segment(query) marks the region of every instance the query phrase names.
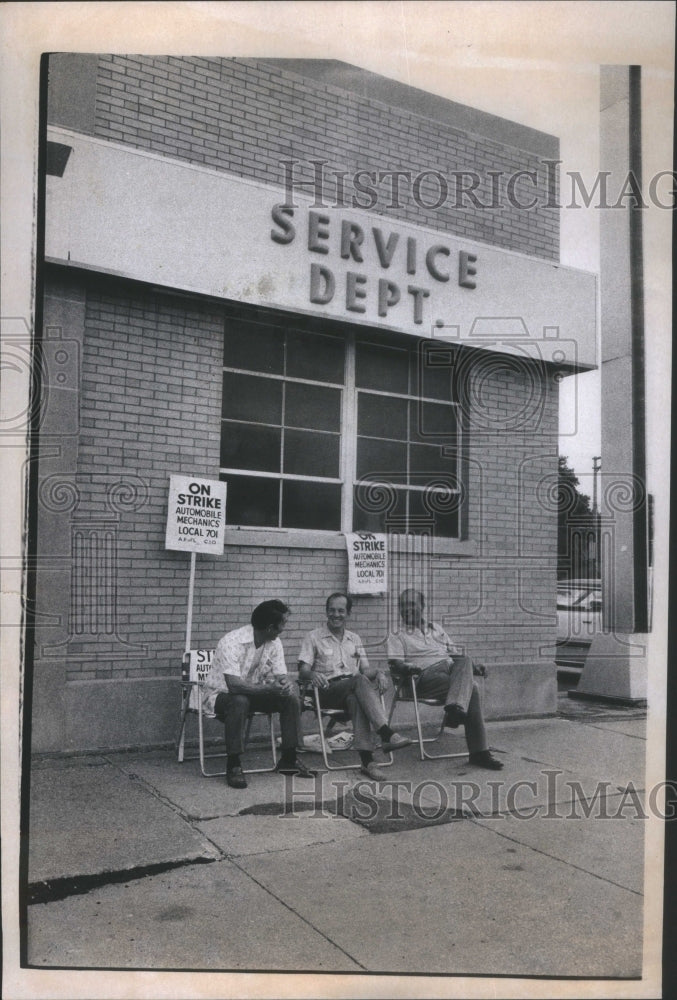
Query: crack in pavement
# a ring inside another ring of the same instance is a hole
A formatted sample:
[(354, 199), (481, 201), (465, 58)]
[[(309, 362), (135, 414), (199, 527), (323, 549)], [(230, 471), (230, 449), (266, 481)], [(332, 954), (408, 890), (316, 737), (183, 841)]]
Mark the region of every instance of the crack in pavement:
[(489, 827), (477, 822), (476, 818), (468, 817), (468, 820), (485, 829), (494, 833), (498, 836), (511, 842), (517, 844), (521, 847), (560, 863), (575, 870), (591, 876), (601, 881), (626, 891), (643, 899), (645, 894), (640, 891), (632, 889), (615, 881), (574, 863), (566, 860), (543, 849), (525, 843), (517, 838), (499, 830), (494, 827)]
[(626, 738), (639, 740), (645, 742), (647, 739), (647, 735), (639, 736), (624, 732), (619, 729), (615, 729), (589, 722), (590, 728), (595, 728), (605, 732), (613, 732)]
[(190, 858), (139, 866), (128, 869), (98, 873), (90, 875), (68, 876), (31, 883), (27, 886), (27, 905), (45, 904), (62, 900), (71, 896), (86, 894), (98, 888), (137, 880), (175, 869), (192, 865), (209, 864), (216, 862), (218, 858)]
[[(131, 771), (126, 770), (122, 767), (114, 760), (106, 758), (109, 764), (126, 777), (137, 782), (156, 799), (171, 810), (190, 826), (194, 829), (192, 825), (195, 822), (200, 822), (204, 821), (202, 817), (194, 816), (186, 812), (178, 805), (158, 791), (147, 779)], [(221, 818), (218, 814), (216, 816), (207, 818)]]
[(255, 884), (274, 899), (286, 909), (332, 946), (338, 950), (363, 971), (370, 972), (369, 968), (362, 963), (305, 917), (292, 906), (271, 890), (268, 887), (239, 864), (236, 859), (230, 859), (231, 863)]

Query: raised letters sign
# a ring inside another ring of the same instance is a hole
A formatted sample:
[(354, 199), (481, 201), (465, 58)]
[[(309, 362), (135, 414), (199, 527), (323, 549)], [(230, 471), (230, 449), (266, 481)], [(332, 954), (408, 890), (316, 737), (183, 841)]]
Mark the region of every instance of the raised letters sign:
[(221, 299), (385, 329), (420, 337), (441, 337), (482, 350), (542, 359), (572, 371), (596, 366), (596, 277), (592, 274), (354, 207), (317, 207), (310, 198), (294, 191), (294, 204), (286, 204), (284, 188), (239, 177), (51, 126), (48, 138), (74, 148), (62, 177), (47, 176), (45, 253), (48, 260)]
[[(423, 324), (423, 303), (430, 295), (430, 288), (412, 280), (421, 271), (424, 278), (441, 283), (450, 282), (453, 256), (457, 258), (457, 284), (464, 288), (476, 288), (477, 255), (461, 250), (454, 251), (444, 243), (432, 242), (427, 246), (421, 246), (422, 241), (412, 236), (402, 237), (398, 229), (391, 229), (386, 237), (382, 228), (374, 225), (366, 229), (354, 220), (309, 210), (303, 224), (307, 232), (307, 248), (309, 252), (324, 255), (340, 255), (341, 259), (368, 266), (371, 271), (389, 271), (389, 275), (370, 279), (363, 270), (347, 270), (343, 278), (343, 287), (337, 290), (337, 278), (330, 264), (310, 263), (309, 302), (318, 305), (327, 305), (337, 296), (348, 312), (367, 314), (369, 297), (376, 297), (378, 317), (386, 318), (390, 309), (400, 303), (404, 290), (409, 297), (410, 320), (417, 325)], [(274, 226), (270, 235), (275, 244), (288, 245), (298, 238), (297, 227), (303, 217), (302, 211), (286, 204), (275, 204), (271, 213)]]

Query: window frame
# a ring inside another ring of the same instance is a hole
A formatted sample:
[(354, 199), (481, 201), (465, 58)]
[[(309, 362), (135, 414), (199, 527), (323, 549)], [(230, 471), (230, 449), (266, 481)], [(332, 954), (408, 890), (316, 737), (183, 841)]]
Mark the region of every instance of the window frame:
[[(405, 349), (410, 355), (414, 346), (411, 335), (387, 333), (367, 327), (363, 329), (322, 321), (322, 330), (317, 330), (316, 318), (284, 314), (272, 315), (257, 308), (253, 317), (239, 312), (236, 319), (291, 330), (304, 334), (340, 338), (345, 346), (343, 384), (274, 372), (237, 368), (224, 363), (219, 371), (223, 382), (223, 373), (241, 374), (338, 390), (341, 394), (339, 432), (304, 428), (300, 429), (339, 437), (339, 477), (321, 477), (294, 473), (257, 471), (227, 466), (219, 467), (219, 475), (238, 475), (276, 480), (281, 484), (286, 480), (327, 483), (340, 486), (340, 528), (329, 529), (226, 524), (225, 544), (278, 545), (319, 548), (344, 548), (344, 535), (358, 529), (353, 529), (353, 511), (355, 488), (359, 483), (380, 481), (367, 477), (357, 480), (358, 437), (370, 437), (358, 434), (358, 405), (360, 393), (406, 399), (409, 407), (426, 403), (448, 406), (455, 413), (455, 475), (461, 482), (467, 469), (466, 452), (466, 430), (462, 417), (462, 409), (457, 399), (448, 401), (416, 394), (421, 378), (415, 370), (410, 369), (407, 394), (356, 386), (356, 343), (365, 343), (377, 348)], [(458, 511), (458, 530), (456, 536), (433, 535), (436, 550), (461, 555), (477, 554), (477, 545), (467, 538), (467, 497)], [(426, 487), (408, 483), (386, 483), (394, 489), (423, 493)], [(409, 446), (418, 443), (413, 436), (409, 417), (407, 429), (407, 472), (409, 465)], [(222, 415), (220, 423), (233, 422), (253, 427), (250, 421), (239, 421)], [(402, 530), (395, 533), (403, 538), (416, 536), (421, 533)], [(282, 518), (282, 485), (278, 503), (278, 525)], [(227, 335), (227, 326), (230, 316), (225, 316), (224, 340)], [(395, 548), (406, 546), (405, 542), (395, 543)], [(280, 427), (285, 428), (283, 411)]]
[[(381, 485), (405, 492), (407, 496), (407, 511), (405, 517), (408, 526), (409, 520), (409, 496), (413, 493), (424, 493), (427, 487), (409, 483), (410, 476), (415, 475), (411, 469), (411, 446), (435, 447), (433, 443), (417, 442), (414, 438), (411, 425), (411, 406), (428, 403), (447, 407), (454, 413), (455, 439), (453, 447), (456, 453), (455, 464), (455, 475), (458, 480), (461, 476), (464, 434), (460, 417), (461, 408), (457, 400), (443, 401), (438, 398), (419, 395), (414, 391), (417, 387), (413, 382), (420, 383), (420, 378), (415, 380), (411, 367), (409, 367), (407, 393), (397, 392), (358, 386), (354, 378), (355, 395), (351, 431), (351, 437), (354, 443), (354, 463), (351, 468), (352, 476), (352, 487), (351, 492), (354, 499), (355, 487), (366, 482), (377, 486)], [(371, 435), (359, 434), (359, 398), (361, 392), (367, 395), (407, 400), (407, 418), (406, 439), (391, 439)], [(357, 460), (358, 442), (360, 438), (378, 441), (392, 441), (406, 445), (406, 467), (404, 474), (406, 480), (404, 484), (368, 477), (357, 478)], [(354, 334), (353, 339), (353, 357), (357, 357), (356, 344), (360, 342), (371, 346), (405, 350), (410, 357), (412, 351), (412, 344), (400, 348), (393, 344), (382, 345), (361, 334)], [(458, 510), (458, 530), (455, 536), (435, 536), (450, 541), (461, 540), (464, 521), (463, 512)], [(460, 489), (452, 489), (453, 494), (459, 495)]]

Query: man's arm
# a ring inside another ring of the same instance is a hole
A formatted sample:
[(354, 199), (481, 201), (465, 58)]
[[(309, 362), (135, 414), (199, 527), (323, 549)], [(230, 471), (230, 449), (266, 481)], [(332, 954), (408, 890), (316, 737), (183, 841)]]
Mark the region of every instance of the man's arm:
[(416, 667), (406, 659), (406, 649), (401, 636), (391, 632), (386, 639), (386, 653), (391, 671), (396, 675), (402, 677), (417, 675), (421, 673), (421, 669)]
[(323, 675), (314, 670), (309, 663), (299, 660), (297, 665), (298, 669), (298, 675), (299, 681), (310, 684), (321, 689), (328, 687), (328, 681)]
[[(213, 666), (220, 670), (229, 694), (251, 696), (267, 693), (289, 693), (292, 689), (292, 684), (287, 674), (281, 642), (276, 638), (267, 653), (273, 671), (274, 683), (270, 684), (262, 684), (252, 683), (242, 677), (242, 671), (245, 658), (244, 646), (229, 642), (220, 643), (215, 656)], [(267, 654), (264, 648), (262, 655)]]
[(328, 686), (328, 680), (321, 674), (314, 670), (314, 666), (317, 658), (317, 649), (314, 640), (314, 632), (309, 632), (304, 635), (299, 654), (297, 667), (299, 681), (321, 689)]
[[(434, 627), (439, 638), (446, 643), (447, 652), (451, 659), (464, 655), (462, 649), (456, 646), (445, 631), (439, 625), (435, 624)], [(488, 673), (486, 667), (482, 664), (478, 662), (472, 661), (472, 669), (475, 676), (487, 677)]]
[(377, 676), (379, 672), (377, 668), (370, 665), (361, 641), (358, 639), (355, 644), (356, 650), (356, 657), (358, 665), (358, 671), (363, 674), (371, 680), (372, 680)]
[(292, 686), (292, 682), (287, 675), (276, 675), (274, 684), (261, 685), (259, 684), (252, 684), (242, 679), (239, 675), (227, 674), (224, 675), (229, 694), (251, 696), (268, 693), (285, 693), (291, 690)]
[(375, 684), (379, 693), (384, 694), (390, 686), (387, 674), (376, 666), (370, 665), (363, 646), (360, 640), (356, 642), (356, 655), (358, 663), (358, 671)]
[(422, 672), (422, 668), (418, 667), (411, 663), (399, 658), (390, 658), (388, 661), (390, 667), (392, 671), (404, 677), (411, 676), (419, 676)]

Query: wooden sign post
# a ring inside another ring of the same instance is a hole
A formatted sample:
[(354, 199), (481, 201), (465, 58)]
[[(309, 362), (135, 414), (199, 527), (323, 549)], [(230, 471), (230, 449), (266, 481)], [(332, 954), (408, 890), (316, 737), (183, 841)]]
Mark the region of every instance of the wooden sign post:
[(220, 481), (182, 475), (170, 475), (165, 547), (170, 550), (191, 552), (184, 649), (182, 661), (182, 688), (181, 725), (177, 751), (179, 763), (183, 760), (185, 716), (190, 706), (190, 684), (189, 665), (193, 611), (194, 588), (197, 553), (223, 555), (226, 508), (226, 484)]

